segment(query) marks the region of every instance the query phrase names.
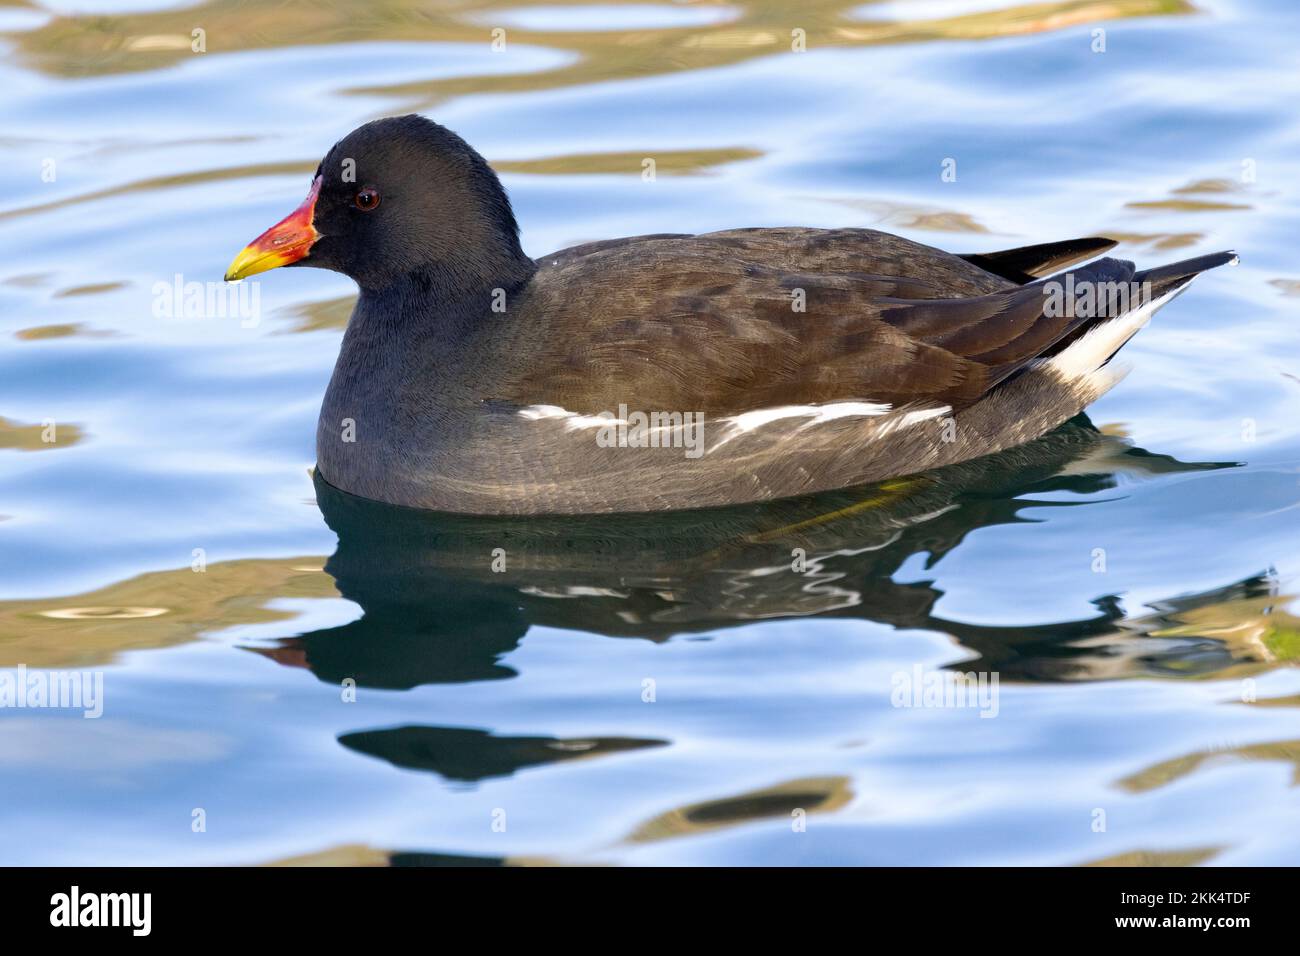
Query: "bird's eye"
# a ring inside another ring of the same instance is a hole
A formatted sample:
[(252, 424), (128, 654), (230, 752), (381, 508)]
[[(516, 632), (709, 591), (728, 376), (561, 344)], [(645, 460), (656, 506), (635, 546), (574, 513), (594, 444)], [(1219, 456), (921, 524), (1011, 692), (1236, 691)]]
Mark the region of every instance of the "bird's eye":
[(368, 211), (372, 210), (378, 206), (380, 201), (380, 196), (378, 190), (372, 187), (365, 187), (356, 193), (354, 200), (355, 205), (360, 209), (364, 211)]

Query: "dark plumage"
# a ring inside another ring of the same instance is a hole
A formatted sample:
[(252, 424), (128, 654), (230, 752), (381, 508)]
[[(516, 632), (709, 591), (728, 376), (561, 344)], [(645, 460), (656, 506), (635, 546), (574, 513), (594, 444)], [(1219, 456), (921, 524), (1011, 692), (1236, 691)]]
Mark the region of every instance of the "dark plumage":
[[(334, 269), (355, 278), (361, 290), (322, 409), (317, 441), (320, 472), (335, 487), (389, 503), (468, 513), (568, 513), (680, 509), (781, 498), (909, 474), (1004, 449), (1038, 436), (1079, 412), (1118, 379), (1106, 362), (1155, 310), (1199, 272), (1233, 259), (1227, 252), (1142, 272), (1120, 259), (1081, 262), (1115, 245), (1109, 239), (1085, 239), (961, 257), (871, 229), (740, 229), (704, 235), (653, 235), (589, 243), (531, 261), (522, 251), (508, 198), (485, 161), (456, 135), (418, 115), (368, 123), (335, 145), (317, 169), (318, 195), (240, 254), (228, 275), (237, 278), (285, 263)], [(1133, 296), (1100, 312), (1084, 308), (1081, 290), (1133, 286)], [(636, 412), (664, 416), (637, 432)]]

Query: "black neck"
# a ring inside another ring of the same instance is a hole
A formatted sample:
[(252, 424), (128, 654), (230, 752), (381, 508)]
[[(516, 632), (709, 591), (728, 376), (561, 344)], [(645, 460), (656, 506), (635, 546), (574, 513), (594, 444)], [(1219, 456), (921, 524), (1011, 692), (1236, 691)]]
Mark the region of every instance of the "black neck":
[[(521, 254), (521, 260), (512, 264), (512, 268), (496, 271), (491, 279), (457, 273), (440, 266), (431, 266), (405, 274), (379, 288), (363, 288), (345, 340), (372, 347), (388, 341), (396, 354), (421, 345), (434, 347), (430, 354), (439, 356), (442, 363), (450, 362), (471, 348), (479, 336), (510, 321), (509, 310), (513, 309), (518, 294), (537, 270), (536, 263)], [(508, 311), (503, 313), (493, 306), (503, 301)]]

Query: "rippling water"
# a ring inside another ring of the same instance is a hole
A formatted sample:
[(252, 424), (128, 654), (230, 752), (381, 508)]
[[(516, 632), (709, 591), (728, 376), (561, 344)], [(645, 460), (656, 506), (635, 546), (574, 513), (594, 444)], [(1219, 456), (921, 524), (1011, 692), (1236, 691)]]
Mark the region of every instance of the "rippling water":
[[(0, 136), (7, 173), (0, 184), (0, 667), (102, 671), (105, 710), (0, 709), (0, 862), (17, 863), (475, 862), (1072, 864), (1300, 862), (1300, 623), (1294, 601), (1300, 569), (1300, 270), (1293, 247), (1300, 228), (1299, 10), (1289, 2), (1146, 0), (657, 3), (176, 3), (163, 0), (35, 0), (0, 5)], [(218, 280), (234, 251), (300, 201), (310, 172), (333, 140), (368, 118), (417, 109), (460, 132), (503, 172), (532, 254), (608, 236), (754, 225), (874, 226), (964, 253), (1098, 233), (1124, 239), (1119, 253), (1146, 264), (1235, 247), (1244, 264), (1205, 276), (1124, 350), (1135, 371), (1083, 418), (1024, 448), (925, 476), (796, 503), (649, 519), (482, 522), (383, 509), (313, 485), (315, 418), (354, 293), (347, 279), (309, 269), (269, 275), (253, 318), (166, 316), (157, 284)], [(997, 673), (997, 694), (984, 696), (961, 673)], [(947, 707), (908, 687), (947, 690)], [(488, 566), (503, 541), (509, 567)]]

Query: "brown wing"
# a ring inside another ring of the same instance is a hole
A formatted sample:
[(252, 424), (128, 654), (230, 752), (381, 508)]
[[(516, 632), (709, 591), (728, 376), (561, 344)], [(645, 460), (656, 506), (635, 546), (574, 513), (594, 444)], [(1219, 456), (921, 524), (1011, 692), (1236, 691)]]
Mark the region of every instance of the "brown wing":
[(871, 230), (745, 229), (694, 237), (650, 237), (582, 247), (546, 257), (521, 308), (519, 333), (532, 343), (526, 368), (495, 396), (519, 404), (549, 404), (586, 415), (611, 410), (622, 401), (635, 410), (700, 411), (713, 418), (769, 407), (856, 400), (915, 406), (967, 406), (1070, 330), (1070, 320), (1042, 320), (1043, 293), (1039, 285), (1017, 286), (956, 256)]

